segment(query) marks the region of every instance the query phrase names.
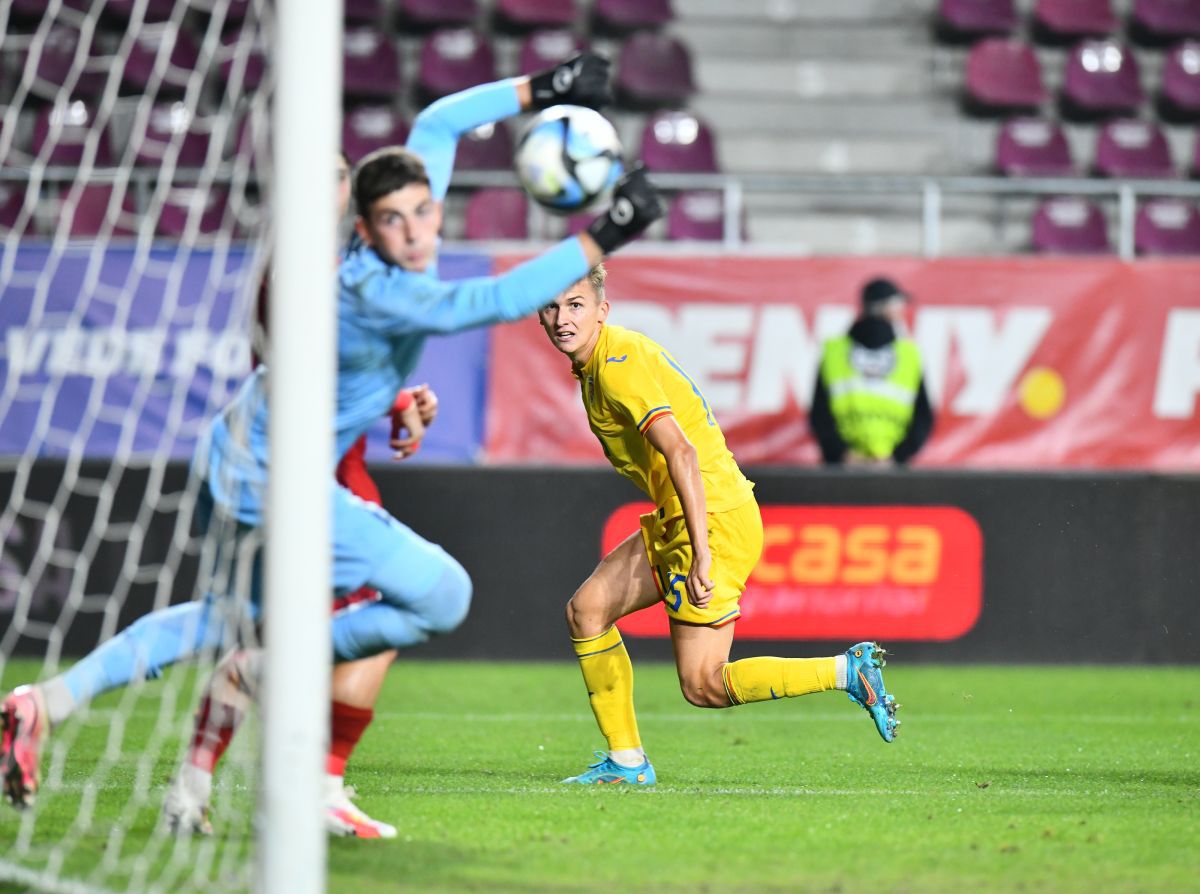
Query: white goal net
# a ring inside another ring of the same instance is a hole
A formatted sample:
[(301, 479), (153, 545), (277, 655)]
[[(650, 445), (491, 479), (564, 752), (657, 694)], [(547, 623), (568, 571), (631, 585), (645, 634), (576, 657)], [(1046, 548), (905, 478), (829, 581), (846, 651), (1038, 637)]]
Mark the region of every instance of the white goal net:
[[(46, 680), (150, 610), (196, 597), (199, 548), (189, 531), (195, 494), (186, 465), (200, 431), (250, 369), (254, 308), (266, 254), (263, 206), (268, 160), (268, 78), (262, 49), (272, 26), (267, 0), (8, 0), (0, 5), (0, 331), (0, 689)], [(42, 780), (35, 804), (21, 812), (0, 804), (0, 879), (39, 890), (232, 891), (251, 885), (259, 737), (253, 727), (240, 733), (218, 776), (211, 839), (177, 839), (159, 830), (162, 795), (190, 734), (192, 712), (215, 655), (158, 676), (151, 667), (132, 685), (104, 694), (53, 729), (41, 759)]]

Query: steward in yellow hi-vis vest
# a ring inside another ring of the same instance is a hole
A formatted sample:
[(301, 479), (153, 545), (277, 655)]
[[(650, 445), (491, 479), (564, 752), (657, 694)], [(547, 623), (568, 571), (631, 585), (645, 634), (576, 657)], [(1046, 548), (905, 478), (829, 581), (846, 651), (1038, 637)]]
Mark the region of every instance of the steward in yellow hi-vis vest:
[(831, 339), (824, 344), (810, 412), (810, 424), (826, 463), (871, 464), (905, 463), (921, 448), (932, 429), (933, 416), (923, 382), (919, 349), (913, 341), (896, 333), (902, 327), (908, 297), (888, 280), (877, 279), (868, 284), (863, 293), (863, 311), (846, 336)]
[(605, 557), (567, 603), (567, 622), (593, 712), (608, 746), (585, 771), (562, 781), (569, 783), (651, 785), (657, 777), (643, 750), (634, 710), (632, 665), (615, 622), (627, 615), (660, 603), (668, 616), (681, 688), (687, 701), (699, 707), (722, 708), (840, 688), (868, 712), (883, 740), (892, 742), (897, 731), (896, 702), (882, 684), (883, 651), (875, 642), (862, 641), (842, 654), (826, 658), (748, 658), (729, 662), (735, 622), (741, 613), (739, 601), (763, 548), (763, 524), (752, 486), (737, 466), (703, 391), (666, 349), (642, 334), (607, 323), (606, 270), (600, 265), (538, 312), (540, 321), (554, 347), (570, 358), (590, 426), (610, 463), (652, 499), (656, 510), (641, 517), (641, 526)]

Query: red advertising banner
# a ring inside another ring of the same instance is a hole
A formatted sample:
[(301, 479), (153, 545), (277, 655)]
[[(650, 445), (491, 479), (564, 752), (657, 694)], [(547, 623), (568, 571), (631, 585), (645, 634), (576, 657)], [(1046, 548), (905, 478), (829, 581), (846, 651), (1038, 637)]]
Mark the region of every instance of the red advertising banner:
[[(736, 622), (739, 637), (762, 639), (828, 639), (951, 640), (966, 634), (978, 619), (982, 604), (982, 535), (974, 518), (958, 508), (905, 506), (848, 507), (763, 505), (764, 551), (741, 599), (742, 617)], [(601, 549), (605, 555), (638, 527), (638, 516), (655, 508), (649, 503), (623, 505), (610, 516), (604, 527)], [(618, 623), (624, 634), (662, 638), (669, 635), (666, 613), (657, 605), (630, 615)]]
[[(621, 257), (609, 261), (610, 321), (644, 332), (672, 352), (706, 396), (741, 464), (815, 464), (820, 458), (806, 421), (823, 340), (845, 332), (856, 314), (861, 286), (873, 276), (888, 275), (915, 297), (910, 331), (921, 350), (926, 385), (937, 416), (934, 432), (915, 464), (929, 466), (991, 468), (1096, 468), (1200, 470), (1200, 262), (1025, 258), (983, 259), (791, 259), (722, 256), (685, 258)], [(568, 360), (555, 351), (534, 319), (494, 330), (485, 441), (487, 459), (507, 463), (604, 463), (604, 458), (587, 426)], [(501, 270), (520, 259), (499, 258)]]

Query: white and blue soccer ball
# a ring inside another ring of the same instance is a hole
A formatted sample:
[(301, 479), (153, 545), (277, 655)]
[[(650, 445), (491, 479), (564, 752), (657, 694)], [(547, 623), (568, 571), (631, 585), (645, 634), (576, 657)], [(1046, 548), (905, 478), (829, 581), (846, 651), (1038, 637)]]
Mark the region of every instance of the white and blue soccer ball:
[(587, 107), (560, 105), (543, 110), (531, 120), (520, 136), (515, 153), (515, 168), (522, 185), (533, 199), (551, 211), (567, 213), (583, 210), (607, 196), (624, 172), (620, 141), (612, 124), (599, 113)]

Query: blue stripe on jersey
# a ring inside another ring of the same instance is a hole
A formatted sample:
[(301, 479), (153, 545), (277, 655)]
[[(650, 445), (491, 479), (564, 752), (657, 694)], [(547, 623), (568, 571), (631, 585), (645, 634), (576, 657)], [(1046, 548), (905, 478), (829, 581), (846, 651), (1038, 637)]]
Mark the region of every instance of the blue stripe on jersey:
[(707, 422), (710, 427), (716, 424), (710, 408), (706, 400), (698, 387), (686, 372), (664, 351), (660, 354), (671, 367), (677, 371), (688, 383), (691, 387), (694, 393), (701, 401), (706, 412)]

